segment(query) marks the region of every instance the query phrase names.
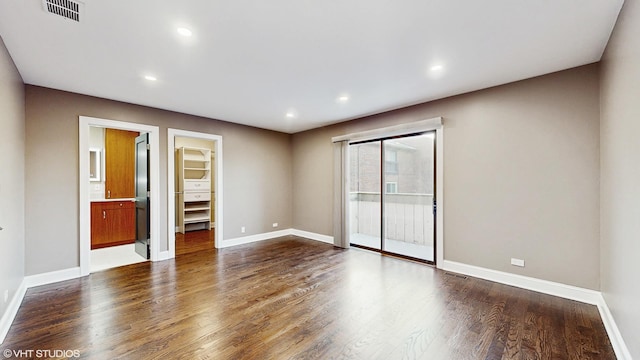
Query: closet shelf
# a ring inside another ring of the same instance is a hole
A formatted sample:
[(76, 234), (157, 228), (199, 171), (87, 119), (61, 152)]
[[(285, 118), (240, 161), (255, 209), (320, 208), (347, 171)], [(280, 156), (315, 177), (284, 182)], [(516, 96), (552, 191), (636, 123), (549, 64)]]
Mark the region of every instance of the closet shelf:
[[(185, 147), (180, 147), (178, 152), (178, 230), (183, 234), (187, 231), (204, 228), (209, 229), (211, 222), (211, 150), (205, 149)], [(192, 226), (195, 224), (201, 224), (201, 226)]]

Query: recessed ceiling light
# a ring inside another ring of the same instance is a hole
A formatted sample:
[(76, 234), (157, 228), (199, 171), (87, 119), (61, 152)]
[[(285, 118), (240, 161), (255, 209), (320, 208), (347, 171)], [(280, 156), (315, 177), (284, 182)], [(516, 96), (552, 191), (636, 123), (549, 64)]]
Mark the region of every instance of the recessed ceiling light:
[(298, 113), (296, 109), (294, 108), (289, 108), (286, 113), (285, 116), (285, 117), (289, 119), (293, 119), (298, 117)]
[(192, 32), (190, 29), (183, 27), (178, 27), (177, 30), (178, 34), (182, 35), (183, 36), (188, 37), (192, 36)]
[(433, 72), (435, 72), (443, 70), (443, 65), (434, 65), (432, 66), (431, 66), (430, 70)]
[(145, 75), (144, 78), (149, 81), (155, 81), (158, 79), (155, 76), (151, 75)]
[(343, 95), (339, 97), (338, 96), (337, 101), (340, 103), (345, 103), (349, 101), (349, 96), (347, 95)]

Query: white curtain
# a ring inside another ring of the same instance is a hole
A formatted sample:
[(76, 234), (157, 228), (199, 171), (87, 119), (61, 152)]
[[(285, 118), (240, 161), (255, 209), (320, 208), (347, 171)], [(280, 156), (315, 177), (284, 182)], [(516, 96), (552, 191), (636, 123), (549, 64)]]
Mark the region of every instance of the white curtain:
[(349, 248), (349, 190), (348, 186), (349, 176), (348, 152), (349, 148), (349, 142), (346, 140), (334, 142), (334, 210), (333, 219), (334, 229), (333, 233), (334, 239), (334, 245), (340, 247), (345, 248)]

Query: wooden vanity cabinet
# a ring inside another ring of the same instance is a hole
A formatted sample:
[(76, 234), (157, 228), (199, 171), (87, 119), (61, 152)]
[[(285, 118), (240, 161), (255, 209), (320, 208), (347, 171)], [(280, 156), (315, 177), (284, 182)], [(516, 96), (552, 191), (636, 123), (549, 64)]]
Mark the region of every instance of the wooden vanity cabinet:
[(105, 198), (109, 199), (130, 198), (135, 197), (135, 138), (140, 134), (137, 132), (113, 129), (105, 129)]
[(95, 249), (107, 247), (135, 243), (135, 203), (131, 201), (114, 201), (110, 202), (91, 202), (91, 249)]

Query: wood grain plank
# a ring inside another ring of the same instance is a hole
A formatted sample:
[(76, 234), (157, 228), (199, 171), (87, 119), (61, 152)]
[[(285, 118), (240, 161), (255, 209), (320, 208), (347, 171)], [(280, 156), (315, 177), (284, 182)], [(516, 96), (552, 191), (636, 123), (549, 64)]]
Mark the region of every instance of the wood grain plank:
[(6, 339), (0, 349), (78, 349), (83, 358), (100, 359), (125, 358), (142, 359), (616, 359), (596, 307), (483, 280), (449, 274), (425, 265), (383, 256), (358, 249), (344, 250), (322, 243), (295, 237), (288, 237), (222, 249), (213, 249), (213, 231), (188, 233), (196, 237), (178, 239), (175, 259), (154, 263), (140, 263), (96, 273), (87, 277), (29, 289)]

